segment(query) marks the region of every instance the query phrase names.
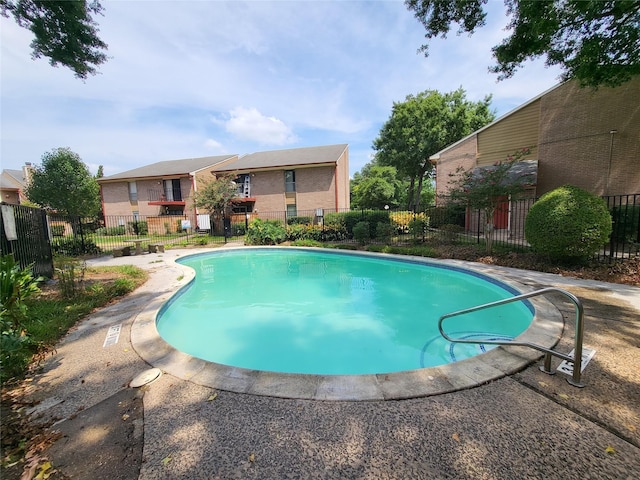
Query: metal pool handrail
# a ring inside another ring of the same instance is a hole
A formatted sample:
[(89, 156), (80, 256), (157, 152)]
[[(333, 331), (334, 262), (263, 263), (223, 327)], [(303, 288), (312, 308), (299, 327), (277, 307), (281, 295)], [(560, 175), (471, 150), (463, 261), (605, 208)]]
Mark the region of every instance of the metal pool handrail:
[[(538, 368), (543, 372), (551, 375), (555, 373), (551, 368), (551, 356), (555, 356), (573, 363), (573, 375), (566, 380), (572, 385), (581, 388), (585, 386), (581, 381), (582, 357), (584, 326), (584, 310), (581, 301), (573, 294), (564, 290), (552, 287), (547, 287), (536, 291), (497, 301), (476, 306), (442, 315), (439, 319), (438, 326), (441, 335), (447, 340), (454, 343), (492, 344), (524, 346), (545, 352), (544, 365)], [(530, 342), (472, 339), (453, 339), (444, 332), (442, 325), (444, 320), (451, 317), (499, 306), (533, 297), (547, 294), (548, 293), (560, 293), (569, 299), (574, 305), (576, 313), (574, 348), (574, 356), (567, 355), (545, 347)]]

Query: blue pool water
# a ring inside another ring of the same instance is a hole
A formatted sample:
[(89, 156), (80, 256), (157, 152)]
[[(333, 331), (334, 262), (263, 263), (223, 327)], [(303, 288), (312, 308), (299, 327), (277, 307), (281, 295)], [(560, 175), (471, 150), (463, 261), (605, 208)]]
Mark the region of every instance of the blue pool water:
[[(250, 369), (280, 372), (316, 374), (357, 374), (388, 373), (446, 364), (481, 353), (493, 346), (453, 344), (443, 339), (436, 328), (440, 315), (468, 307), (513, 296), (519, 293), (505, 284), (469, 270), (388, 257), (299, 249), (261, 248), (230, 250), (186, 257), (178, 262), (196, 270), (195, 280), (164, 306), (158, 314), (157, 328), (163, 339), (177, 349), (204, 360)], [(444, 327), (450, 335), (460, 338), (513, 338), (525, 330), (533, 320), (533, 307), (526, 301), (448, 319)]]

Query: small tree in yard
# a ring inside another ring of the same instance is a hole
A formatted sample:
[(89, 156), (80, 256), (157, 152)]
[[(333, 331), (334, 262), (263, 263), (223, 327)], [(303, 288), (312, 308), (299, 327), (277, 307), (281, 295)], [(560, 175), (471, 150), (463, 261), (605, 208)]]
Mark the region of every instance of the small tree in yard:
[(530, 152), (529, 148), (525, 148), (508, 157), (505, 162), (498, 162), (492, 166), (466, 171), (460, 169), (450, 176), (454, 177), (450, 182), (449, 198), (451, 202), (465, 205), (469, 208), (478, 209), (484, 213), (486, 223), (484, 231), (486, 242), (487, 253), (491, 253), (494, 227), (494, 218), (496, 211), (505, 198), (517, 196), (523, 192), (526, 185), (531, 183), (529, 175), (525, 174), (518, 176), (513, 174), (512, 167)]
[(195, 192), (193, 199), (194, 204), (197, 208), (205, 210), (210, 216), (219, 221), (225, 214), (230, 213), (230, 209), (234, 199), (238, 196), (237, 186), (234, 181), (236, 175), (228, 174), (222, 174), (204, 184), (199, 190)]

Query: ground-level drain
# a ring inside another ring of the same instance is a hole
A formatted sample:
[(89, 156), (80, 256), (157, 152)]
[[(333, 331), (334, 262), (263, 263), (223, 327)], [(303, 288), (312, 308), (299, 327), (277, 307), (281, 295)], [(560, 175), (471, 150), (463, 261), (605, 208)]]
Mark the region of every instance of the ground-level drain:
[(153, 368), (145, 371), (136, 376), (130, 383), (130, 387), (135, 388), (148, 384), (154, 381), (161, 376), (162, 372), (159, 368)]

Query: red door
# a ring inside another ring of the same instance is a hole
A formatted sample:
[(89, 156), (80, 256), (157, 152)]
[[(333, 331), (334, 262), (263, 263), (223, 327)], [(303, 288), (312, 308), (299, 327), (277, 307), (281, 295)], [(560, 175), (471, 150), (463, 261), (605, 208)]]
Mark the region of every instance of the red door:
[(508, 229), (509, 213), (509, 204), (507, 196), (503, 196), (498, 198), (499, 203), (494, 213), (494, 229)]

